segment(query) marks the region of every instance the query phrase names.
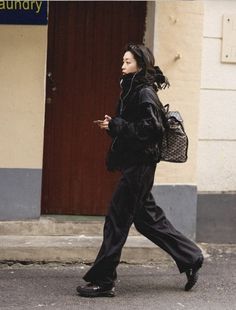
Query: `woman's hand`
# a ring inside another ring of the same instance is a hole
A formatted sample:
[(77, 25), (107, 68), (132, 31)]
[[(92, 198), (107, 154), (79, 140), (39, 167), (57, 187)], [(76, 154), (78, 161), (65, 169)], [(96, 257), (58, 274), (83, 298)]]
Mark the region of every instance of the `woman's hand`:
[(105, 117), (103, 121), (95, 121), (100, 128), (103, 129), (109, 130), (109, 127), (108, 127), (110, 120), (111, 122), (111, 117), (109, 115), (105, 115)]

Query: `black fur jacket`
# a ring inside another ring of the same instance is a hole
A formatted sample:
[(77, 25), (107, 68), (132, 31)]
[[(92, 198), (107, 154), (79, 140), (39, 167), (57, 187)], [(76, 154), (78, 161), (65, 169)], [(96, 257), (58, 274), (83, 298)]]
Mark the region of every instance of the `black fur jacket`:
[(162, 140), (163, 132), (162, 113), (161, 109), (162, 105), (152, 85), (145, 81), (141, 72), (134, 74), (128, 74), (122, 77), (121, 84), (122, 92), (117, 107), (116, 116), (112, 118), (109, 124), (109, 130), (106, 131), (112, 138), (112, 142), (107, 155), (106, 161), (107, 169), (110, 171), (123, 169), (133, 165), (146, 163), (147, 164), (160, 162), (160, 151), (159, 151)]

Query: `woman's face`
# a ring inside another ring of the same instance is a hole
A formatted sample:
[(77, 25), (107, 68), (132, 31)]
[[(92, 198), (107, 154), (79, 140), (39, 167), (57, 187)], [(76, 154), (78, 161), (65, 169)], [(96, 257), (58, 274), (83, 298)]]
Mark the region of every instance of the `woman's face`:
[(122, 72), (123, 75), (130, 73), (135, 73), (140, 70), (139, 69), (136, 61), (133, 55), (130, 51), (126, 51), (123, 58)]

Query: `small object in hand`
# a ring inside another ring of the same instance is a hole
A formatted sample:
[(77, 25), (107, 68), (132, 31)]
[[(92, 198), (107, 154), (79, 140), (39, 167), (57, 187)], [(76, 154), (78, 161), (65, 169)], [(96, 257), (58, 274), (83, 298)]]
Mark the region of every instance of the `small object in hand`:
[(105, 121), (101, 120), (95, 120), (92, 122), (96, 123), (100, 124), (98, 123), (103, 123)]

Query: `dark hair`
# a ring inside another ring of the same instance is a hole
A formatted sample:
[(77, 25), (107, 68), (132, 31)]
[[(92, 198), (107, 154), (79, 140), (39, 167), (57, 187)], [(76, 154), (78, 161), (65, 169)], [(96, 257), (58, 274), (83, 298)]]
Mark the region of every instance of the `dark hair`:
[(170, 86), (169, 82), (167, 78), (158, 66), (155, 66), (155, 59), (153, 54), (148, 47), (145, 46), (141, 44), (134, 44), (130, 43), (125, 47), (125, 52), (129, 51), (130, 52), (132, 53), (136, 61), (139, 68), (143, 70), (144, 76), (144, 80), (150, 84), (152, 84), (156, 90), (161, 89), (163, 89)]

